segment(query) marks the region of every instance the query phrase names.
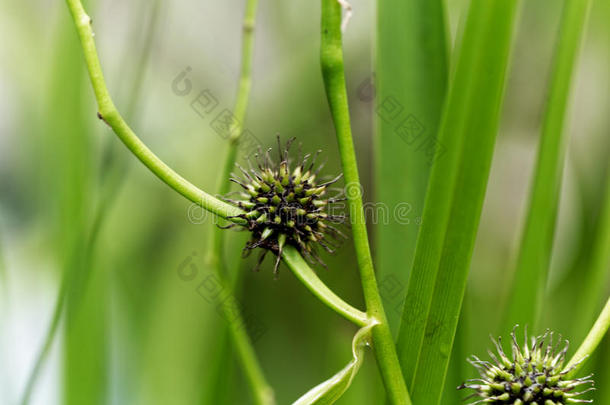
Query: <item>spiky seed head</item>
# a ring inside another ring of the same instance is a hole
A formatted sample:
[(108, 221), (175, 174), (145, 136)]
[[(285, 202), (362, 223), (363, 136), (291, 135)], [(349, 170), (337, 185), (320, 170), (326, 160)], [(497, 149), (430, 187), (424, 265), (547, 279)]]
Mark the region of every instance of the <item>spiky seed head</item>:
[(340, 179), (341, 174), (328, 182), (318, 183), (316, 179), (323, 165), (315, 166), (319, 151), (312, 157), (308, 154), (299, 158), (295, 164), (289, 156), (290, 147), (296, 138), (289, 139), (283, 149), (278, 135), (279, 161), (273, 160), (270, 155), (271, 148), (264, 153), (260, 150), (250, 162), (249, 169), (236, 165), (241, 173), (239, 177), (233, 174), (231, 180), (241, 186), (242, 190), (238, 199), (224, 198), (247, 212), (239, 216), (245, 220), (243, 227), (250, 231), (251, 237), (244, 248), (244, 255), (257, 248), (263, 248), (256, 270), (269, 250), (277, 255), (274, 271), (276, 276), (283, 247), (287, 244), (295, 246), (308, 261), (324, 264), (317, 252), (317, 247), (321, 247), (332, 254), (338, 246), (337, 242), (347, 237), (338, 227), (346, 222), (346, 215), (329, 212), (329, 208), (345, 198), (328, 196), (330, 186)]
[(496, 350), (496, 354), (488, 350), (491, 361), (484, 361), (475, 356), (467, 359), (478, 371), (481, 378), (468, 380), (457, 389), (467, 388), (476, 391), (466, 399), (477, 398), (471, 405), (479, 404), (512, 405), (563, 405), (581, 403), (591, 403), (593, 400), (579, 399), (581, 395), (594, 389), (587, 385), (593, 385), (592, 375), (581, 378), (572, 379), (567, 377), (576, 365), (569, 367), (564, 365), (569, 344), (567, 340), (562, 340), (560, 336), (554, 345), (553, 340), (554, 334), (549, 331), (528, 341), (527, 330), (525, 330), (523, 347), (519, 345), (513, 328), (511, 335), (512, 354), (510, 358), (504, 351), (500, 337), (496, 340), (492, 337)]

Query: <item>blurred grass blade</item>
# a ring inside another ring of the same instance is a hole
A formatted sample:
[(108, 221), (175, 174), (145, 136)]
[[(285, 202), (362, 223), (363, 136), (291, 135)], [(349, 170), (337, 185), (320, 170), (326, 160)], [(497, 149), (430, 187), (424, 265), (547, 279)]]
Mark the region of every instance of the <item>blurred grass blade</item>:
[(473, 0), (470, 5), (462, 42), (440, 127), (438, 152), (433, 165), (425, 203), (422, 226), (418, 237), (413, 268), (409, 283), (397, 345), (403, 371), (415, 403), (433, 405), (439, 403), (452, 346), (486, 187), (492, 154), (499, 122), (499, 117), (517, 2), (512, 0), (493, 1)]
[[(1, 212), (0, 213), (0, 296), (1, 294), (0, 303), (0, 319), (8, 319), (4, 316), (8, 314), (9, 303), (9, 284), (10, 280), (6, 262), (5, 249), (4, 230)], [(4, 336), (0, 332), (0, 340)], [(0, 350), (0, 354), (4, 354), (1, 352)]]
[(365, 347), (370, 345), (371, 333), (371, 329), (376, 325), (373, 323), (359, 329), (352, 341), (352, 350), (353, 358), (342, 370), (329, 379), (313, 388), (292, 404), (295, 405), (329, 405), (336, 402), (350, 386), (354, 377), (358, 371), (362, 363), (364, 357)]
[[(376, 113), (375, 160), (375, 188), (376, 199), (390, 209), (385, 218), (377, 220), (375, 230), (375, 259), (390, 326), (395, 334), (398, 327), (400, 311), (394, 308), (404, 297), (407, 291), (399, 287), (398, 296), (383, 294), (384, 280), (394, 280), (397, 286), (406, 286), (412, 261), (430, 167), (430, 158), (425, 149), (426, 145), (433, 141), (436, 134), (446, 90), (448, 68), (445, 21), (442, 0), (377, 0), (377, 39), (376, 72), (371, 84), (376, 92), (373, 108)], [(375, 93), (366, 93), (368, 83), (363, 82), (358, 95), (361, 101), (372, 101), (366, 97)]]
[[(86, 136), (91, 130), (91, 120), (87, 118), (87, 104), (83, 99), (83, 89), (86, 84), (85, 70), (79, 55), (79, 42), (70, 26), (69, 13), (62, 7), (58, 15), (55, 51), (48, 92), (49, 109), (46, 113), (46, 133), (50, 135), (44, 142), (49, 155), (46, 161), (55, 163), (44, 168), (53, 176), (48, 188), (53, 190), (51, 198), (55, 197), (56, 201), (48, 200), (58, 215), (57, 227), (50, 230), (50, 236), (57, 244), (57, 267), (63, 270), (62, 278), (76, 284), (75, 288), (69, 288), (68, 282), (62, 281), (62, 291), (56, 305), (67, 305), (66, 339), (63, 343), (64, 403), (71, 404), (86, 402), (92, 404), (102, 404), (104, 400), (106, 368), (106, 358), (103, 347), (105, 338), (97, 332), (98, 322), (104, 323), (105, 317), (97, 314), (82, 315), (87, 310), (76, 304), (76, 300), (70, 298), (71, 294), (79, 295), (81, 285), (75, 274), (81, 267), (86, 244), (84, 234), (86, 233), (92, 170), (91, 138)], [(27, 403), (29, 394), (33, 391), (36, 374), (41, 368), (42, 360), (50, 348), (54, 330), (59, 326), (61, 310), (56, 308), (49, 332), (27, 388), (23, 401)], [(81, 328), (83, 317), (95, 327)], [(104, 303), (100, 301), (100, 309), (104, 308)]]
[(8, 299), (8, 272), (6, 268), (5, 260), (4, 247), (4, 241), (3, 237), (4, 235), (2, 218), (0, 216), (0, 283), (2, 286), (0, 289), (3, 293), (4, 299)]
[(543, 122), (536, 166), (526, 222), (518, 255), (510, 301), (508, 305), (505, 329), (510, 330), (516, 324), (528, 325), (535, 330), (541, 309), (551, 256), (562, 178), (567, 135), (564, 130), (564, 125), (572, 75), (577, 58), (590, 0), (566, 0), (563, 10), (559, 36), (555, 52), (547, 104)]
[(229, 403), (233, 384), (234, 372), (234, 365), (232, 360), (234, 356), (231, 339), (228, 328), (224, 324), (220, 324), (219, 331), (212, 344), (212, 348), (209, 352), (211, 355), (210, 368), (214, 372), (210, 372), (207, 379), (207, 383), (203, 385), (202, 390), (203, 391), (201, 405)]
[[(80, 272), (85, 266), (88, 253), (87, 234), (92, 178), (92, 157), (91, 138), (85, 135), (91, 132), (92, 119), (88, 119), (87, 104), (82, 100), (83, 88), (86, 84), (85, 71), (78, 56), (79, 44), (70, 25), (67, 10), (61, 9), (60, 48), (57, 58), (58, 64), (52, 78), (55, 97), (61, 97), (60, 106), (55, 105), (51, 114), (59, 127), (64, 129), (56, 128), (49, 133), (63, 135), (61, 143), (64, 149), (59, 160), (63, 162), (63, 173), (58, 176), (62, 184), (59, 192), (62, 197), (59, 207), (62, 220), (58, 241), (62, 244), (60, 264), (64, 272), (60, 295), (66, 293), (65, 298), (60, 297), (56, 305), (61, 306), (65, 300), (66, 320), (65, 324), (64, 357), (64, 402), (70, 405), (86, 402), (93, 405), (105, 403), (107, 367), (106, 340), (102, 331), (106, 329), (106, 288), (105, 283), (94, 286), (85, 292), (86, 276)], [(61, 309), (56, 309), (51, 330), (56, 326), (60, 319)], [(51, 331), (48, 338), (53, 339)]]
[[(98, 404), (102, 405), (107, 403), (108, 381), (108, 370), (109, 348), (107, 344), (108, 316), (108, 275), (101, 271), (92, 271), (90, 283), (87, 283), (87, 275), (82, 272), (90, 252), (76, 254), (75, 268), (67, 271), (74, 272), (72, 281), (66, 296), (65, 351), (65, 404), (74, 405), (86, 403), (91, 405)], [(90, 260), (88, 265), (96, 267)], [(86, 245), (82, 251), (88, 250)]]
[[(68, 294), (75, 309), (81, 306), (81, 301), (89, 283), (89, 277), (93, 271), (94, 263), (94, 253), (98, 238), (106, 217), (112, 206), (115, 198), (126, 175), (127, 166), (126, 161), (115, 154), (118, 143), (113, 139), (109, 139), (105, 146), (104, 152), (108, 155), (101, 160), (105, 163), (101, 169), (101, 173), (99, 185), (101, 191), (99, 200), (92, 216), (92, 222), (89, 228), (84, 225), (81, 230), (81, 239), (69, 256), (64, 267), (60, 289), (55, 304), (50, 324), (32, 370), (28, 378), (21, 403), (28, 404), (55, 337), (61, 319)], [(129, 89), (127, 106), (128, 116), (135, 115), (142, 88), (142, 82), (150, 53), (151, 44), (156, 28), (160, 0), (155, 0), (151, 7), (151, 14), (146, 30), (144, 45), (138, 57), (138, 62), (133, 82)], [(71, 28), (62, 28), (73, 40), (76, 47), (71, 54), (76, 56), (81, 50)], [(65, 86), (65, 77), (58, 79), (60, 86)], [(74, 136), (84, 138), (85, 129)], [(77, 58), (79, 69), (84, 73), (81, 61)], [(132, 36), (138, 36), (139, 29), (134, 29)], [(81, 358), (77, 351), (75, 358)], [(72, 42), (61, 40), (63, 44)], [(134, 54), (131, 50), (127, 56)], [(62, 13), (68, 15), (64, 9)], [(103, 304), (100, 300), (97, 305)], [(102, 378), (99, 383), (104, 383)]]
[[(66, 377), (66, 403), (80, 404), (84, 402), (104, 404), (108, 402), (107, 364), (110, 351), (106, 344), (108, 332), (107, 321), (108, 274), (100, 269), (95, 257), (99, 237), (105, 222), (123, 185), (129, 166), (124, 154), (118, 153), (116, 140), (110, 138), (106, 141), (98, 185), (101, 192), (92, 218), (92, 222), (87, 232), (83, 232), (84, 247), (76, 259), (76, 267), (72, 272), (72, 277), (68, 279), (67, 306), (67, 328), (66, 339), (68, 364), (72, 364)], [(160, 12), (160, 0), (154, 0), (150, 2), (141, 2), (136, 5), (139, 11), (144, 11), (148, 15), (143, 32), (140, 26), (134, 26), (130, 34), (135, 44), (139, 43), (140, 49), (134, 53), (132, 49), (126, 49), (125, 59), (133, 57), (136, 62), (126, 96), (126, 117), (133, 119), (137, 114), (142, 98), (144, 78), (158, 25)]]

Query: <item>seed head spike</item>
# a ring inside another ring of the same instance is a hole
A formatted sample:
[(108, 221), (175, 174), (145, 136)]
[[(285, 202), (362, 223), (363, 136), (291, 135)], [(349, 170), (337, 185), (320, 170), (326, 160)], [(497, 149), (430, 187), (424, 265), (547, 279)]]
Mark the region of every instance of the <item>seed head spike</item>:
[(317, 158), (322, 151), (323, 150), (317, 150), (314, 155), (312, 161), (307, 169), (307, 171), (311, 171), (315, 165)]
[(258, 272), (260, 269), (260, 267), (268, 251), (267, 250), (263, 250), (259, 256), (257, 263), (253, 269), (254, 272)]
[(284, 155), (282, 151), (280, 135), (279, 136), (279, 132), (276, 136), (278, 148), (279, 160), (281, 163), (284, 159)]

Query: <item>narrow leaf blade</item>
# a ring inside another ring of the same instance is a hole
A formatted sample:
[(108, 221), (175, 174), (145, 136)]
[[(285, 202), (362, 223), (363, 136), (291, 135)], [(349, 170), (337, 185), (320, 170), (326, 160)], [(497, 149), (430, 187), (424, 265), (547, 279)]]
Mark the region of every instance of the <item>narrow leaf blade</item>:
[(564, 127), (571, 80), (585, 23), (590, 0), (567, 0), (564, 6), (560, 31), (551, 80), (548, 99), (542, 129), (537, 161), (526, 222), (522, 237), (513, 284), (512, 296), (509, 302), (505, 329), (510, 330), (514, 324), (526, 324), (535, 329), (540, 312), (550, 263), (562, 180), (566, 142)]
[(435, 140), (447, 83), (447, 58), (446, 33), (443, 2), (439, 0), (377, 0), (377, 39), (376, 72), (372, 83), (376, 91), (374, 100), (368, 100), (364, 81), (357, 96), (363, 102), (372, 101), (376, 121), (375, 152), (376, 199), (379, 203), (374, 206), (371, 219), (375, 224), (375, 257), (382, 296), (392, 330), (396, 331), (399, 325), (400, 309), (399, 304), (404, 298), (421, 218), (426, 187), (431, 165), (429, 147)]
[(439, 132), (439, 141), (446, 149), (445, 155), (438, 154), (433, 166), (424, 209), (422, 228), (418, 237), (413, 268), (403, 312), (403, 322), (399, 335), (398, 344), (403, 370), (409, 381), (414, 403), (437, 404), (440, 400), (464, 292), (465, 284), (487, 182), (492, 154), (499, 122), (499, 115), (510, 49), (516, 5), (515, 1), (496, 1), (472, 0), (470, 7), (456, 66)]

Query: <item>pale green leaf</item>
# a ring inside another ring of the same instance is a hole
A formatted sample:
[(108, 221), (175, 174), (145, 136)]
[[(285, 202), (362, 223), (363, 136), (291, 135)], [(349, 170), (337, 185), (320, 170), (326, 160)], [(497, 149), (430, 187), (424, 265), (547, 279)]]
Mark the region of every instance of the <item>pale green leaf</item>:
[(364, 355), (365, 347), (370, 344), (371, 330), (376, 324), (372, 323), (358, 330), (352, 341), (352, 351), (353, 357), (349, 363), (341, 370), (329, 379), (316, 386), (309, 391), (292, 404), (294, 405), (327, 405), (335, 403), (346, 391), (350, 386), (362, 363)]

